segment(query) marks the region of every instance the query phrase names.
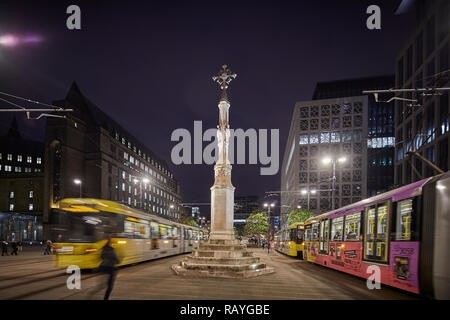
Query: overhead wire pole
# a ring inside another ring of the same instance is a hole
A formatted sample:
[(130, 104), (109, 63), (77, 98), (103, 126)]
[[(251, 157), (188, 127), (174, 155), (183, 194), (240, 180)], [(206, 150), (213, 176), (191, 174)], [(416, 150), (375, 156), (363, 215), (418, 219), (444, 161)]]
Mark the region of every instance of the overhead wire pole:
[[(409, 99), (395, 96), (386, 101), (378, 101), (378, 94), (389, 93), (407, 93), (409, 92), (420, 93), (424, 96), (435, 95), (442, 95), (446, 91), (450, 91), (450, 87), (443, 87), (439, 88), (433, 87), (428, 87), (426, 88), (412, 88), (396, 89), (370, 90), (363, 90), (362, 93), (365, 94), (373, 94), (376, 102), (390, 102), (393, 100), (417, 102), (417, 99)], [(427, 159), (417, 152), (423, 145), (423, 144), (415, 150), (406, 151), (406, 155), (411, 155), (416, 157), (432, 168), (439, 173), (444, 173), (444, 171)], [(449, 74), (450, 70), (446, 70), (429, 78), (436, 78), (436, 76), (443, 74)], [(418, 173), (415, 167), (414, 167), (412, 159), (410, 159), (412, 167), (417, 175)], [(426, 141), (430, 138), (428, 137)]]
[[(64, 118), (67, 116), (63, 115), (63, 116), (45, 113), (46, 112), (73, 112), (73, 109), (68, 109), (52, 105), (29, 99), (14, 95), (3, 92), (0, 91), (0, 95), (5, 96), (35, 104), (49, 107), (51, 108), (38, 108), (40, 109), (27, 108), (3, 98), (0, 98), (0, 101), (7, 103), (20, 109), (0, 109), (0, 112), (25, 112), (28, 120), (32, 120), (33, 119), (37, 120), (43, 117), (53, 117)], [(42, 112), (39, 116), (35, 118), (30, 117), (30, 112)]]

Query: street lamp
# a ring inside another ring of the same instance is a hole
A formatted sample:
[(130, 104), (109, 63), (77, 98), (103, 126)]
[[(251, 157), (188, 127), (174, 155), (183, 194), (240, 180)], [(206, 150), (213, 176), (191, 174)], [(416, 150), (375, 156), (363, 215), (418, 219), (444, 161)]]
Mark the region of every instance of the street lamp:
[(175, 206), (172, 204), (170, 204), (169, 209), (169, 211), (170, 215), (175, 218), (175, 216), (173, 212), (173, 210), (170, 210), (171, 209), (174, 209)]
[(82, 198), (82, 181), (79, 179), (74, 179), (74, 183), (77, 185), (79, 185), (80, 189), (80, 198)]
[(266, 203), (264, 203), (264, 207), (268, 208), (268, 235), (267, 239), (268, 247), (268, 254), (270, 251), (270, 241), (269, 243), (270, 235), (270, 228), (271, 224), (270, 223), (270, 208), (273, 207), (271, 208), (275, 207), (275, 203), (270, 203), (272, 204)]
[(333, 174), (332, 179), (332, 210), (336, 209), (335, 208), (335, 198), (334, 194), (335, 192), (336, 172), (336, 163), (343, 163), (347, 161), (347, 158), (343, 156), (342, 157), (336, 158), (326, 157), (322, 159), (322, 163), (326, 165), (332, 163)]
[[(301, 190), (301, 192), (302, 195), (307, 195), (307, 208), (309, 212), (310, 209), (310, 194), (314, 195), (316, 194), (316, 190), (314, 189), (310, 190), (305, 189)], [(300, 207), (301, 209), (301, 206)]]

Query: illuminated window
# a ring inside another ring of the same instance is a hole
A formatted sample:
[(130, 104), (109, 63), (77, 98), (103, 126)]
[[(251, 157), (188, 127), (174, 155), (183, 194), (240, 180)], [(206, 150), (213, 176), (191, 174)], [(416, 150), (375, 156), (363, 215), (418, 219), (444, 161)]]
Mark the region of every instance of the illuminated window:
[(42, 160), (41, 162), (41, 157), (37, 157), (36, 162), (38, 163), (36, 164), (41, 164)]
[(22, 162), (22, 155), (17, 155), (17, 160), (18, 162)]
[(328, 132), (322, 132), (320, 135), (320, 143), (329, 143), (330, 141), (330, 133)]
[(14, 197), (14, 193), (12, 190), (10, 193), (10, 199), (13, 199)]
[(7, 159), (8, 161), (12, 161), (12, 154), (7, 154)]
[(347, 215), (345, 218), (345, 236), (344, 241), (357, 241), (359, 240), (360, 232), (360, 223), (361, 213), (354, 213), (356, 214)]
[(412, 230), (411, 229), (412, 225), (413, 213), (413, 199), (408, 199), (403, 201), (398, 202), (397, 207), (397, 211), (396, 232), (395, 239), (398, 241), (403, 240), (407, 240), (405, 241), (411, 240), (411, 234)]
[(299, 140), (299, 144), (308, 144), (308, 135), (300, 135)]
[(344, 217), (339, 217), (332, 220), (331, 235), (331, 241), (342, 241), (343, 233), (343, 227)]
[(33, 191), (29, 191), (29, 198), (33, 198)]
[(340, 133), (338, 132), (332, 132), (331, 135), (331, 142), (333, 143), (340, 142)]
[(12, 211), (14, 210), (14, 204), (10, 204), (9, 206), (9, 210)]
[(34, 210), (33, 209), (33, 204), (29, 204), (28, 209), (30, 211)]
[(32, 157), (31, 156), (27, 156), (27, 163), (32, 163)]
[(318, 144), (319, 142), (319, 134), (311, 134), (310, 137), (310, 144)]

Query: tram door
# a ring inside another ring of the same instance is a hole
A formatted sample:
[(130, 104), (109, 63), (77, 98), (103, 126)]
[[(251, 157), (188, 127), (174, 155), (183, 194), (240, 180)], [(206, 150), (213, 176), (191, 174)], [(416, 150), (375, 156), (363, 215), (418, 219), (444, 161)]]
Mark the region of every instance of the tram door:
[(186, 234), (186, 230), (184, 226), (182, 226), (181, 229), (181, 252), (184, 252), (185, 250), (185, 242)]
[(388, 262), (388, 246), (389, 224), (389, 203), (386, 202), (366, 208), (365, 212), (364, 253), (364, 259), (381, 262)]
[(319, 253), (324, 254), (328, 254), (328, 250), (329, 226), (329, 219), (323, 219), (325, 220), (321, 220), (320, 224), (319, 239), (320, 242), (319, 247)]

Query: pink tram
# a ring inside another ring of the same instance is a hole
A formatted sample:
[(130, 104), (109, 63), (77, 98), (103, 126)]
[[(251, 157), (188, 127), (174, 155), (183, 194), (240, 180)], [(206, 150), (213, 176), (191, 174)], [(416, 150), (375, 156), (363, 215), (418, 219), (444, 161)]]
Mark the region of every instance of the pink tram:
[(380, 270), (380, 283), (435, 299), (450, 299), (450, 170), (449, 172), (415, 182), (405, 186), (311, 218), (305, 222), (305, 242), (303, 254), (304, 260), (364, 278), (372, 278)]

